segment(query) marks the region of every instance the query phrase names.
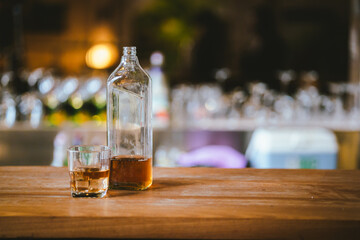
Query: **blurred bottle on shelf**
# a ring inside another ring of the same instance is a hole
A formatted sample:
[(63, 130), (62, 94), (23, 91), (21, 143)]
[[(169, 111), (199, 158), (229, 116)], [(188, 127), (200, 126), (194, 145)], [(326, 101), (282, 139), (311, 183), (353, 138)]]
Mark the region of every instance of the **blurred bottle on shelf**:
[(344, 111), (349, 111), (350, 118), (355, 120), (356, 124), (354, 128), (345, 130), (339, 129), (335, 131), (339, 146), (339, 154), (338, 169), (356, 169), (360, 167), (359, 156), (359, 152), (360, 132), (358, 126), (360, 115), (360, 40), (360, 0), (352, 0), (351, 3), (350, 32), (349, 41), (349, 53), (350, 59), (349, 74), (350, 80), (348, 84), (335, 83), (331, 86), (336, 99), (335, 111), (339, 117)]
[(162, 67), (164, 60), (164, 56), (161, 52), (157, 51), (152, 53), (150, 59), (151, 67), (148, 72), (152, 80), (153, 98), (153, 123), (154, 127), (161, 127), (159, 128), (167, 127), (169, 123), (169, 89), (165, 74), (162, 69)]
[[(93, 120), (92, 116), (95, 116), (101, 112), (99, 111), (104, 109), (104, 103), (101, 104), (101, 99), (105, 98), (98, 95), (97, 101), (96, 101), (96, 94), (102, 89), (104, 88), (103, 80), (99, 77), (91, 77), (86, 80), (80, 86), (69, 98), (66, 105), (67, 112), (73, 122), (80, 125), (81, 124)], [(96, 102), (98, 102), (97, 106)], [(105, 100), (106, 102), (106, 95)]]
[(1, 76), (0, 93), (0, 127), (11, 128), (14, 124), (16, 120), (16, 103), (13, 96), (8, 89), (8, 84), (11, 78), (12, 72), (6, 72)]
[(98, 126), (106, 123), (106, 86), (104, 85), (92, 98), (92, 103), (95, 107), (96, 110), (95, 115), (92, 116), (92, 120), (96, 122)]
[(0, 105), (1, 103), (0, 117), (2, 120), (2, 125), (8, 128), (13, 126), (16, 121), (21, 125), (25, 127), (37, 128), (41, 125), (43, 118), (43, 104), (36, 89), (36, 84), (38, 79), (36, 79), (26, 71), (17, 69), (19, 70), (4, 73), (1, 78), (1, 82)]
[(95, 121), (98, 125), (105, 124), (106, 118), (106, 90), (105, 81), (102, 76), (80, 77), (70, 76), (66, 77), (62, 80), (59, 79), (50, 74), (51, 75), (45, 77), (40, 81), (39, 90), (42, 94), (42, 99), (46, 108), (46, 116), (45, 118), (48, 125), (53, 126), (60, 126), (65, 123), (68, 122), (78, 125), (91, 121)]
[(29, 89), (27, 92), (19, 96), (19, 100), (18, 107), (20, 116), (23, 121), (25, 121), (26, 125), (34, 128), (38, 128), (42, 123), (44, 111), (43, 110), (43, 104), (40, 98), (40, 94), (38, 90), (37, 86), (40, 80), (43, 76), (43, 69), (39, 68), (28, 74), (27, 74), (26, 78)]
[[(41, 78), (37, 81), (37, 88), (40, 95), (40, 98), (44, 106), (44, 122), (45, 124), (49, 124), (50, 122), (54, 122), (53, 125), (56, 125), (54, 119), (59, 119), (58, 117), (54, 118), (55, 117), (51, 115), (55, 113), (55, 112), (59, 103), (55, 95), (55, 90), (54, 92), (55, 86), (56, 88), (59, 83), (60, 82), (56, 79), (51, 70), (47, 70), (43, 69)], [(38, 70), (34, 70), (34, 72), (38, 72)]]
[(10, 59), (11, 73), (8, 83), (8, 88), (10, 92), (14, 96), (16, 105), (16, 120), (20, 122), (24, 125), (36, 128), (40, 126), (42, 120), (43, 110), (43, 106), (35, 90), (35, 85), (38, 79), (35, 72), (31, 75), (25, 70), (24, 57), (24, 45), (23, 22), (23, 9), (22, 2), (18, 2), (13, 5), (12, 13), (13, 15), (13, 40), (12, 53)]
[(52, 75), (50, 75), (43, 79), (42, 84), (44, 93), (43, 100), (45, 104), (46, 108), (46, 122), (51, 126), (59, 126), (65, 122), (70, 111), (66, 104), (70, 96), (75, 92), (79, 85), (79, 80), (75, 77), (67, 77), (63, 80), (57, 79)]

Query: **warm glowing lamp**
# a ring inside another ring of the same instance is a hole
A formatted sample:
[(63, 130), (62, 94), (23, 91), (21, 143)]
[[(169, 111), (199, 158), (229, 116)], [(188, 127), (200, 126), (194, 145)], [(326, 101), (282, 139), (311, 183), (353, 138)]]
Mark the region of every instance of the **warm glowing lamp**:
[(86, 54), (86, 63), (90, 68), (99, 69), (105, 69), (111, 66), (117, 61), (118, 55), (118, 51), (116, 47), (112, 44), (96, 44), (89, 49)]

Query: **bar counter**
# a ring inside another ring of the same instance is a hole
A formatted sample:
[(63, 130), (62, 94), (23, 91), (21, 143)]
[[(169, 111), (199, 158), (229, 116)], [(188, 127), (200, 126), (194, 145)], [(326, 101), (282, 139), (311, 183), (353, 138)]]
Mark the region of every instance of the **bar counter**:
[(74, 198), (70, 197), (68, 169), (52, 167), (0, 167), (0, 238), (121, 238), (202, 239), (360, 239), (360, 170), (276, 170), (242, 169), (188, 168), (154, 168), (154, 183), (150, 190), (142, 191), (110, 191), (104, 199)]

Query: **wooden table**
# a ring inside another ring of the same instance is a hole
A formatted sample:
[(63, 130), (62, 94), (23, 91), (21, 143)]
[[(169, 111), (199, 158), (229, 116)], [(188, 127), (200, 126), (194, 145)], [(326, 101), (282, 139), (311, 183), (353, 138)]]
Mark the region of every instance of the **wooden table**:
[(247, 169), (179, 168), (170, 169), (160, 168), (154, 169), (155, 179), (153, 187), (146, 191), (110, 191), (106, 198), (98, 199), (71, 198), (69, 188), (69, 176), (66, 168), (44, 167), (0, 167), (0, 237), (27, 237), (86, 238), (90, 237), (129, 238), (228, 239), (236, 238), (241, 239), (360, 239), (360, 171), (352, 170), (273, 170)]

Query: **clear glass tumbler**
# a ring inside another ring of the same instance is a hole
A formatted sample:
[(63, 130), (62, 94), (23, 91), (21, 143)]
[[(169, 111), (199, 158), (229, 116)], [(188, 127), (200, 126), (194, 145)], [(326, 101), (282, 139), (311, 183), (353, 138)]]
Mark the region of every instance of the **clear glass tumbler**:
[(109, 181), (109, 162), (111, 155), (111, 151), (108, 146), (98, 145), (79, 145), (68, 148), (68, 164), (70, 172), (70, 183), (71, 193), (73, 197), (102, 197), (106, 195), (108, 189)]

